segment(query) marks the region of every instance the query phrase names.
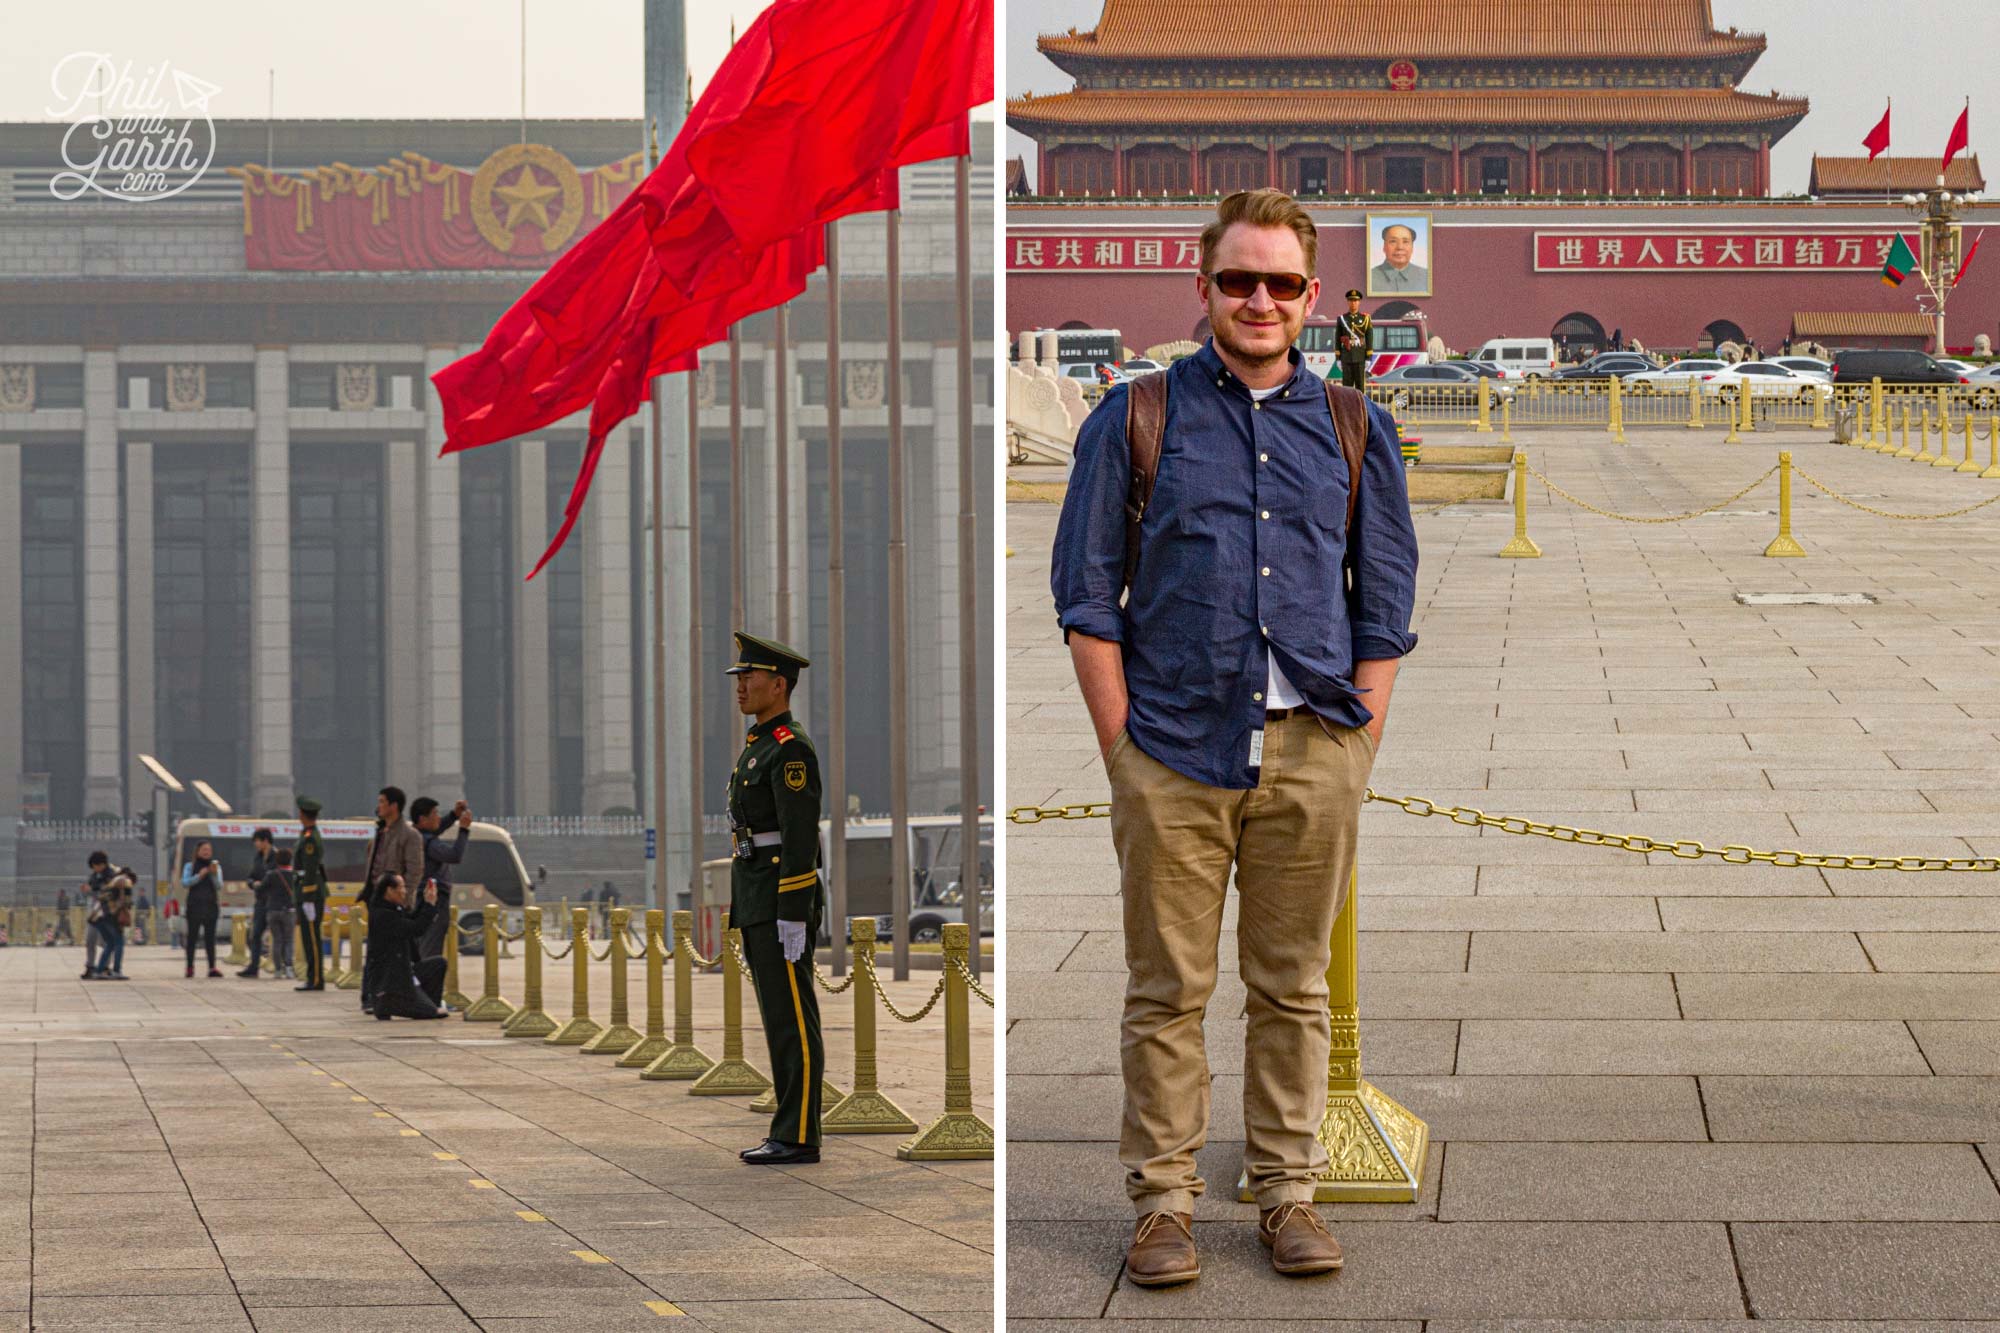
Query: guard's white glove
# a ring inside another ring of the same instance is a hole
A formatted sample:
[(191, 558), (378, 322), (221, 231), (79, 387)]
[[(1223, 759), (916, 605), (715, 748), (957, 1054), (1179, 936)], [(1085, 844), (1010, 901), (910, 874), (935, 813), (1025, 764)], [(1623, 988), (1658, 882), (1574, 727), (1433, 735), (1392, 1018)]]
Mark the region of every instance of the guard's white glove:
[(316, 915), (316, 905), (310, 902), (302, 903), (300, 908), (304, 920), (308, 923), (314, 922)]
[(795, 963), (803, 956), (806, 943), (806, 922), (781, 920), (776, 923), (785, 961), (789, 963)]

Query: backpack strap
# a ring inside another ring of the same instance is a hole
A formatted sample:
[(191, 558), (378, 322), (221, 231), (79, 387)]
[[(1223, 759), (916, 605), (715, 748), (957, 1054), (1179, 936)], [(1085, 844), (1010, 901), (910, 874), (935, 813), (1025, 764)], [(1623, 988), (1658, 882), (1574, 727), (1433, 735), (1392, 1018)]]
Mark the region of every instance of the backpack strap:
[(1168, 371), (1162, 371), (1138, 377), (1127, 385), (1126, 437), (1130, 459), (1130, 482), (1125, 506), (1127, 519), (1124, 564), (1124, 585), (1131, 588), (1138, 564), (1143, 520), (1154, 490), (1162, 446), (1167, 403)]
[(1366, 397), (1362, 393), (1328, 379), (1324, 387), (1337, 438), (1348, 465), (1350, 485), (1347, 498), (1346, 529), (1350, 543), (1357, 504), (1369, 427)]

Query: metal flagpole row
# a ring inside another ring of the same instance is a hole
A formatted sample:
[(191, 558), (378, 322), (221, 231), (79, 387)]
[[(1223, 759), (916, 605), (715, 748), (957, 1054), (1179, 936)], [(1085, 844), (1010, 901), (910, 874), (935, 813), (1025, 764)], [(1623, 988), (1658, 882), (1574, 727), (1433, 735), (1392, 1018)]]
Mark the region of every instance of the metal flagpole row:
[(892, 974), (898, 982), (909, 979), (909, 923), (912, 876), (908, 827), (908, 628), (902, 384), (900, 208), (885, 213), (886, 241), (887, 360), (885, 382), (888, 413), (889, 524), (888, 551), (890, 650), (890, 696), (889, 733), (890, 755)]
[(687, 467), (689, 552), (686, 563), (689, 592), (688, 645), (690, 854), (689, 861), (689, 904), (700, 905), (703, 870), (703, 742), (702, 725), (703, 673), (701, 621), (702, 611), (700, 494), (701, 488), (698, 369), (688, 370), (688, 463)]
[[(843, 461), (841, 423), (842, 392), (840, 294), (837, 222), (826, 224), (827, 331), (826, 390), (829, 521), (829, 652), (828, 661), (829, 711), (828, 836), (831, 919), (846, 920), (846, 839), (847, 789), (845, 770), (845, 646)], [(831, 961), (834, 976), (844, 975), (847, 964), (843, 952), (835, 950)]]
[(968, 964), (975, 979), (982, 970), (981, 927), (982, 906), (979, 877), (979, 741), (977, 637), (979, 599), (977, 595), (977, 540), (974, 480), (973, 385), (970, 190), (970, 153), (955, 158), (955, 208), (957, 335), (957, 405), (959, 510), (958, 525), (960, 658), (961, 838), (961, 898), (965, 920), (972, 930)]

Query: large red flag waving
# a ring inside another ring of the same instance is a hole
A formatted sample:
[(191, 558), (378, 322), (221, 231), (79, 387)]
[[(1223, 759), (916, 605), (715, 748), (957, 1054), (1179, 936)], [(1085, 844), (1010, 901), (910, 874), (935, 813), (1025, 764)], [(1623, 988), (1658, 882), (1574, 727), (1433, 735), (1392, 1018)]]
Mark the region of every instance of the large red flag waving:
[(1941, 167), (1941, 172), (1947, 169), (1957, 154), (1969, 145), (1969, 103), (1956, 121), (1948, 139)]
[(1890, 108), (1885, 105), (1885, 112), (1878, 124), (1869, 132), (1862, 142), (1869, 151), (1870, 162), (1890, 146)]
[[(694, 350), (724, 338), (730, 323), (798, 295), (824, 259), (823, 224), (845, 214), (896, 206), (896, 166), (968, 149), (965, 114), (992, 97), (991, 0), (775, 0), (732, 49), (656, 170), (607, 219), (529, 289), (498, 321), (481, 349), (435, 376), (447, 422), (446, 453), (508, 439), (590, 406), (589, 442), (561, 526), (535, 572), (561, 547), (583, 506), (606, 435), (647, 400), (654, 375), (692, 367)], [(740, 134), (746, 124), (782, 142), (746, 145)], [(699, 171), (690, 150), (704, 143)]]

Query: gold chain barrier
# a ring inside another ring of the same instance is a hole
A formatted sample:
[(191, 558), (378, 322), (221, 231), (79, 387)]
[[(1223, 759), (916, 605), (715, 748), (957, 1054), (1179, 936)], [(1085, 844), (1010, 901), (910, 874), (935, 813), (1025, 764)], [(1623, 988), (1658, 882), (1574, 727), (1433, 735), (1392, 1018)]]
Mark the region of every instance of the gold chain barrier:
[[(1742, 498), (1780, 470), (1779, 466), (1772, 467), (1737, 492), (1721, 500), (1697, 510), (1666, 516), (1639, 516), (1625, 514), (1598, 507), (1566, 491), (1538, 470), (1526, 464), (1525, 455), (1517, 455), (1519, 466), (1542, 483), (1553, 494), (1587, 511), (1619, 521), (1646, 524), (1668, 524), (1686, 521), (1715, 512)], [(1789, 454), (1781, 454), (1781, 459), (1789, 458)]]
[[(672, 913), (674, 968), (674, 1025), (672, 1042), (643, 1067), (640, 1077), (646, 1080), (668, 1080), (681, 1081), (698, 1079), (714, 1066), (714, 1061), (695, 1046), (693, 1032), (692, 1003), (692, 971), (698, 960), (692, 943), (694, 914), (688, 910), (677, 910)], [(659, 1006), (652, 1002), (658, 968), (649, 968), (649, 1010), (657, 1012)], [(649, 929), (657, 940), (657, 927), (649, 919)], [(649, 1032), (654, 1024), (649, 1012)]]
[(648, 909), (644, 916), (645, 937), (643, 951), (646, 967), (646, 996), (647, 1010), (645, 1032), (639, 1039), (620, 1053), (614, 1063), (617, 1067), (644, 1069), (670, 1046), (665, 1034), (663, 968), (666, 949), (660, 933), (666, 917), (661, 909)]
[(744, 1060), (742, 1024), (742, 975), (747, 969), (742, 958), (740, 929), (728, 927), (725, 932), (723, 983), (724, 1046), (722, 1059), (697, 1078), (688, 1090), (690, 1095), (713, 1096), (757, 1095), (771, 1087), (770, 1080)]
[(542, 1038), (555, 1031), (558, 1025), (543, 1009), (542, 963), (545, 947), (542, 940), (542, 910), (538, 905), (524, 908), (524, 998), (520, 1007), (502, 1023), (502, 1032), (506, 1037)]
[[(877, 942), (877, 923), (873, 916), (855, 916), (850, 919), (852, 970), (844, 988), (853, 989), (854, 1043), (854, 1071), (851, 1092), (835, 1104), (827, 1104), (822, 1117), (823, 1132), (852, 1134), (913, 1133), (920, 1126), (878, 1087), (875, 1010), (870, 991), (876, 984), (873, 960)], [(868, 985), (853, 985), (866, 973)]]
[[(945, 1108), (937, 1118), (897, 1149), (898, 1159), (913, 1161), (992, 1159), (996, 1137), (991, 1127), (972, 1108), (969, 1015), (966, 960), (970, 946), (970, 929), (966, 923), (949, 923), (943, 926), (944, 973), (941, 982), (945, 1004)], [(868, 957), (872, 985), (872, 948)]]
[(1901, 513), (1875, 508), (1841, 494), (1802, 469), (1794, 469), (1802, 479), (1838, 502), (1878, 517), (1903, 521), (1932, 521), (1960, 516), (1986, 507), (2000, 501), (2000, 493), (1973, 504), (1937, 513)]
[(503, 1022), (514, 1015), (514, 1006), (502, 998), (500, 993), (499, 906), (488, 902), (482, 909), (483, 984), (481, 997), (466, 1008), (462, 1016), (467, 1022)]
[(550, 954), (557, 960), (566, 954), (572, 961), (572, 997), (571, 1016), (561, 1027), (544, 1038), (545, 1044), (557, 1046), (582, 1046), (602, 1030), (589, 1014), (589, 967), (592, 953), (589, 941), (588, 923), (589, 909), (580, 906), (570, 910), (569, 941), (563, 955)]
[(610, 1012), (607, 1025), (581, 1047), (583, 1053), (621, 1056), (640, 1042), (641, 1036), (629, 1023), (627, 966), (629, 909), (617, 907), (611, 910), (607, 947), (610, 965)]

